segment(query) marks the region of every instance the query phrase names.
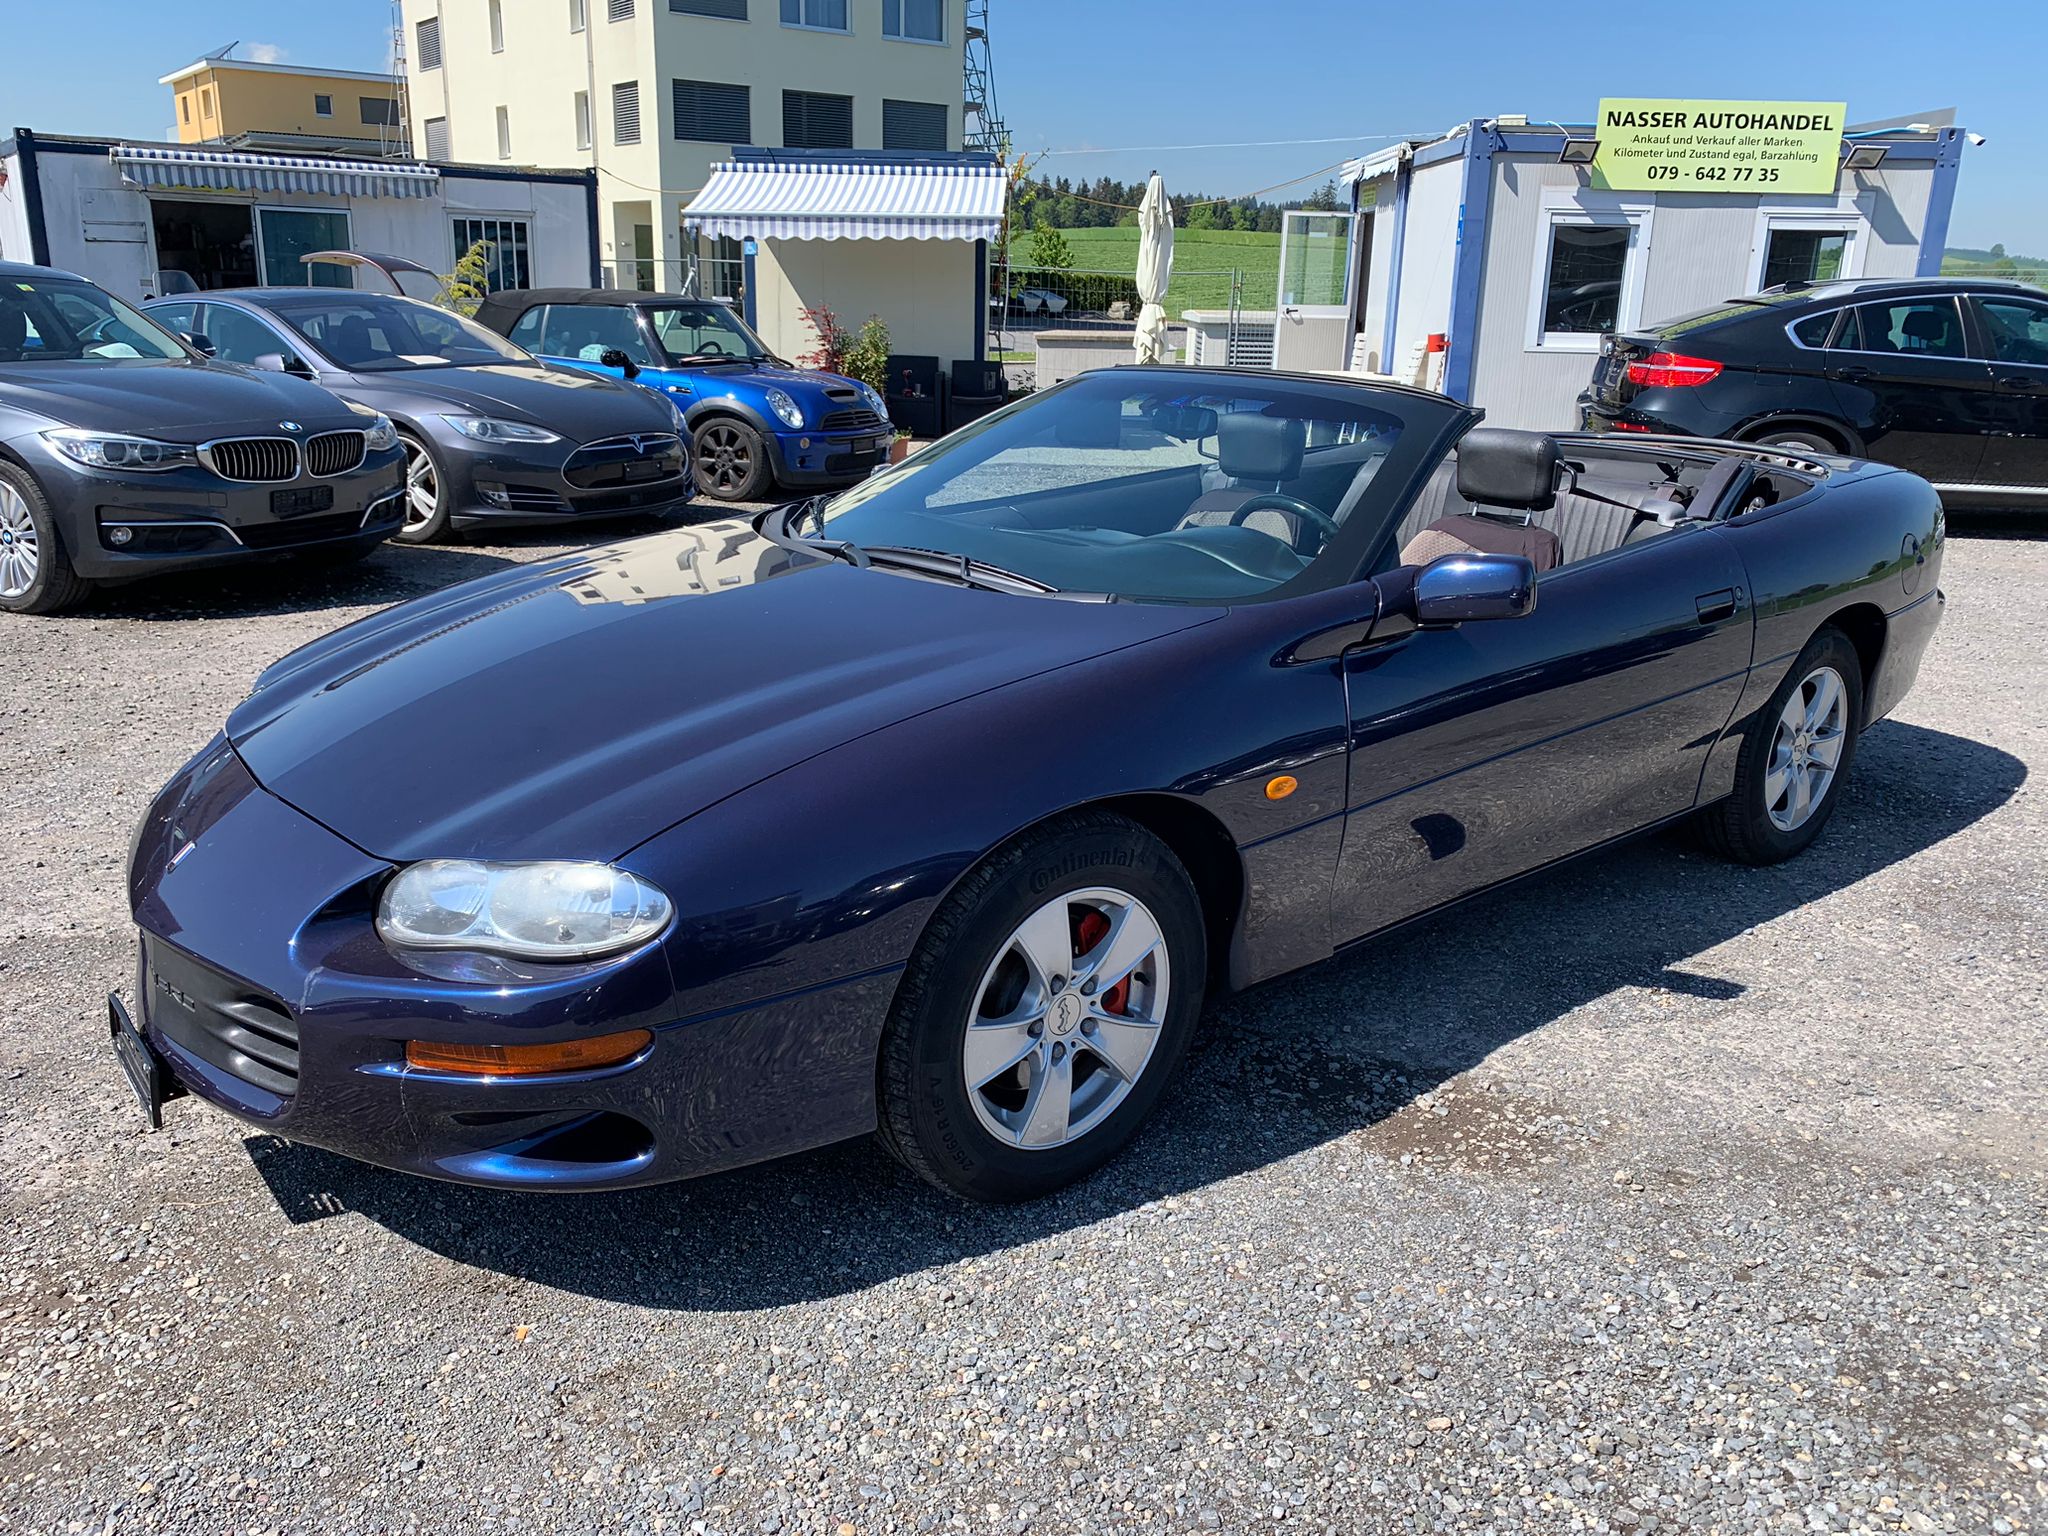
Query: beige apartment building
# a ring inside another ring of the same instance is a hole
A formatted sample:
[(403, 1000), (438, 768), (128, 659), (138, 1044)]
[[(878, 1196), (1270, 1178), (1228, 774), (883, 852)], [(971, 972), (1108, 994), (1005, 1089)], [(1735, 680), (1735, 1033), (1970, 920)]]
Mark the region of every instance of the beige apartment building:
[(742, 279), (741, 242), (729, 236), (695, 240), (684, 232), (681, 212), (735, 147), (928, 151), (961, 148), (965, 0), (402, 0), (406, 70), (413, 141), (428, 160), (594, 166), (598, 174), (602, 254), (608, 280), (619, 286), (674, 290), (696, 255), (704, 294), (730, 296)]
[(159, 83), (172, 89), (176, 143), (225, 142), (235, 146), (299, 147), (332, 149), (372, 156), (406, 153), (398, 78), (390, 74), (306, 67), (209, 56), (160, 78)]

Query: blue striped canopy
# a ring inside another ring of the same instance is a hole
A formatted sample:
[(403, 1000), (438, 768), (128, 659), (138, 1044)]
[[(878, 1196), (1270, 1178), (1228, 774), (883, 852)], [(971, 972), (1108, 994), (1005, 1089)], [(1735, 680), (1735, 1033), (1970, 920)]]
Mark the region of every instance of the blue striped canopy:
[(807, 239), (892, 239), (993, 240), (1000, 236), (1007, 186), (1005, 172), (992, 158), (836, 161), (791, 155), (767, 155), (715, 164), (706, 185), (684, 211), (685, 224), (712, 237)]
[(418, 163), (350, 160), (316, 156), (285, 156), (179, 147), (142, 147), (118, 144), (109, 153), (122, 177), (139, 186), (202, 191), (243, 191), (387, 198), (431, 197), (439, 191), (439, 171)]

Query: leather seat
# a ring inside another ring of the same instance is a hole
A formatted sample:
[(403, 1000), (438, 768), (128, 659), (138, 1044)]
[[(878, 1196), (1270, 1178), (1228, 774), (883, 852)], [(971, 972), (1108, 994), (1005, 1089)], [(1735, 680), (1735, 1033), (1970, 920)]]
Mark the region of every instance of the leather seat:
[[(1217, 418), (1218, 467), (1227, 483), (1206, 491), (1192, 503), (1177, 528), (1230, 524), (1244, 505), (1260, 494), (1275, 492), (1300, 475), (1306, 442), (1306, 426), (1302, 420), (1247, 413), (1226, 413)], [(1250, 513), (1242, 525), (1300, 548), (1304, 547), (1304, 520), (1280, 508), (1262, 508)]]
[(19, 304), (0, 299), (0, 360), (20, 361), (25, 354), (28, 323), (26, 312)]
[[(1529, 528), (1548, 532), (1557, 542), (1557, 553), (1552, 566), (1537, 565), (1540, 570), (1571, 564), (1622, 546), (1638, 526), (1647, 503), (1665, 499), (1641, 486), (1603, 486), (1599, 488), (1614, 500), (1597, 500), (1573, 490), (1559, 490), (1552, 507), (1529, 514)], [(1482, 511), (1457, 494), (1454, 463), (1448, 461), (1437, 468), (1396, 532), (1404, 564), (1427, 563), (1409, 558), (1426, 550), (1416, 540), (1424, 531), (1446, 522), (1451, 540), (1472, 529), (1470, 523), (1456, 520), (1480, 515)], [(1437, 550), (1426, 558), (1439, 558), (1443, 553), (1481, 552), (1483, 547), (1468, 543), (1463, 552), (1438, 538), (1425, 547)], [(1486, 549), (1482, 552), (1528, 552), (1524, 550)]]

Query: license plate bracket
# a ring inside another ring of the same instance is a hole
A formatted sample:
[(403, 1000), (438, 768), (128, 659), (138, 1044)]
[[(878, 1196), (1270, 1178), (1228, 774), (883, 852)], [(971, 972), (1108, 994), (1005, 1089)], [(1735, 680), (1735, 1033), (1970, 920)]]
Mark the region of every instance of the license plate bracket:
[(184, 1095), (186, 1090), (169, 1071), (161, 1056), (140, 1033), (117, 994), (108, 995), (109, 1019), (112, 1051), (139, 1103), (151, 1130), (162, 1129), (162, 1107), (167, 1101)]
[(271, 511), (273, 515), (282, 518), (302, 515), (330, 510), (334, 503), (334, 489), (330, 486), (275, 489), (271, 494)]

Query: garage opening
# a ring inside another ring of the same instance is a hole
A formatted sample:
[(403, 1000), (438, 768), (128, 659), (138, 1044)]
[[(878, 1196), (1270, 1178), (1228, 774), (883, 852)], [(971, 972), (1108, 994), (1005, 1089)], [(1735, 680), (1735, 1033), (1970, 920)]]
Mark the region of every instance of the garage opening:
[(253, 285), (259, 282), (253, 214), (248, 204), (174, 201), (150, 199), (159, 273), (182, 273), (191, 287), (173, 278), (159, 277), (163, 293)]

